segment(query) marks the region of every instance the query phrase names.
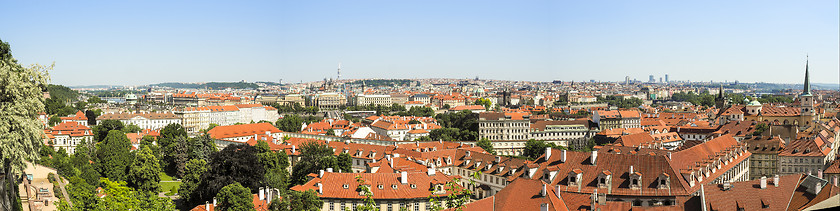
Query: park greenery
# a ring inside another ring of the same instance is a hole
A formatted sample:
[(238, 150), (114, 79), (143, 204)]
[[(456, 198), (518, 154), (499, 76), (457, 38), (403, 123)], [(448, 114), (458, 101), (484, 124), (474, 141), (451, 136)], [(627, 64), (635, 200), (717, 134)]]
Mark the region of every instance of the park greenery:
[(615, 106), (621, 108), (634, 108), (638, 107), (643, 104), (643, 100), (642, 100), (638, 98), (632, 98), (626, 99), (622, 97), (618, 96), (614, 96), (610, 95), (610, 96), (601, 97), (597, 97), (597, 102), (602, 102), (607, 103), (612, 106)]

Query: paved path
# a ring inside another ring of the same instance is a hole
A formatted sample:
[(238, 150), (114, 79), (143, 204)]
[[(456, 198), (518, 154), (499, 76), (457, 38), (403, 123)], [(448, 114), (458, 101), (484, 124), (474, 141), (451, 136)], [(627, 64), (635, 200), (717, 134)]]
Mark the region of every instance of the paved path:
[(65, 200), (71, 208), (73, 205), (72, 201), (69, 199), (69, 195), (65, 188), (65, 185), (63, 180), (55, 174), (53, 174), (53, 176), (58, 183), (62, 192), (64, 200)]

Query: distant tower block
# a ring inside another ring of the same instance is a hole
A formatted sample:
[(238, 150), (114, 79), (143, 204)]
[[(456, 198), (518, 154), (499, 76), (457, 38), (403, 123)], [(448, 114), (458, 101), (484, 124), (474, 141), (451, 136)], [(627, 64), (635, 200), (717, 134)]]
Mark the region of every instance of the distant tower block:
[(338, 64), (337, 76), (336, 80), (340, 80), (341, 78), (341, 63)]

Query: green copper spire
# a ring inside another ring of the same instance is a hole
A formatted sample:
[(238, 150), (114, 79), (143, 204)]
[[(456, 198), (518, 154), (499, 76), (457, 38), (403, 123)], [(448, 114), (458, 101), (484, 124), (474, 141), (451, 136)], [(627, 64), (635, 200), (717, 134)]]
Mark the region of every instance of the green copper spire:
[(811, 95), (810, 82), (809, 78), (808, 61), (808, 57), (806, 54), (806, 69), (804, 85), (804, 89), (802, 95)]

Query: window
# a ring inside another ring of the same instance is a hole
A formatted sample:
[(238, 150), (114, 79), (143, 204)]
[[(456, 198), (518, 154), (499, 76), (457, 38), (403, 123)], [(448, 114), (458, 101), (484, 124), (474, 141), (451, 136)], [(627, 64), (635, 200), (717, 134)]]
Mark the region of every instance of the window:
[(330, 211), (334, 210), (334, 202), (330, 202), (329, 205), (329, 209)]

